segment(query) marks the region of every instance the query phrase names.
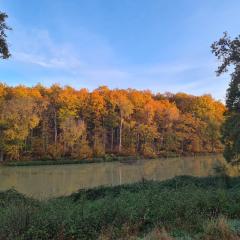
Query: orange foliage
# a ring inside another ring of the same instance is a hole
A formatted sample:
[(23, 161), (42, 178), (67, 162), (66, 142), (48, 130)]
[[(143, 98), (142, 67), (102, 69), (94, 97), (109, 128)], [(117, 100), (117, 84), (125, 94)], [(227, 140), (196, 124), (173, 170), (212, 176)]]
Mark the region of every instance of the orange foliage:
[(0, 151), (4, 153), (6, 159), (10, 156), (18, 158), (29, 152), (33, 155), (49, 156), (53, 158), (63, 157), (84, 158), (94, 155), (102, 156), (106, 153), (133, 154), (140, 154), (150, 158), (171, 152), (186, 154), (204, 152), (216, 152), (222, 150), (220, 139), (221, 135), (220, 128), (224, 118), (225, 106), (221, 103), (213, 99), (210, 95), (194, 96), (183, 93), (173, 94), (154, 94), (149, 91), (140, 91), (133, 89), (118, 89), (110, 90), (107, 86), (102, 86), (89, 93), (87, 89), (77, 90), (69, 86), (62, 87), (56, 84), (48, 88), (39, 84), (31, 88), (23, 86), (10, 87), (0, 84), (0, 128)]

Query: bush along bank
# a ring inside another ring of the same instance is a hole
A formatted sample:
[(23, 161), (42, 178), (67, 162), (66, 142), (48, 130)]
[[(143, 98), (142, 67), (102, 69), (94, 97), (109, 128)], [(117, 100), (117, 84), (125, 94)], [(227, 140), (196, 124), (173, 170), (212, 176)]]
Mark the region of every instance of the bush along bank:
[(184, 176), (161, 182), (146, 181), (138, 183), (113, 187), (101, 187), (87, 190), (83, 190), (66, 197), (61, 197), (44, 201), (37, 201), (24, 196), (13, 190), (6, 191), (0, 193), (0, 239), (123, 239), (227, 239), (237, 239), (240, 232), (240, 178), (220, 177), (214, 177), (200, 178)]

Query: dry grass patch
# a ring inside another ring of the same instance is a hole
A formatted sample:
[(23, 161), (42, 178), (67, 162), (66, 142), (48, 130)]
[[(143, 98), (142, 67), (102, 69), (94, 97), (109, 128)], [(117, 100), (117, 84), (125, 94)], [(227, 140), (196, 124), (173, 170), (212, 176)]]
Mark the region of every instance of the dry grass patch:
[(203, 240), (240, 240), (240, 238), (237, 234), (232, 231), (227, 223), (226, 219), (223, 217), (221, 217), (216, 220), (209, 223), (206, 227), (204, 233)]

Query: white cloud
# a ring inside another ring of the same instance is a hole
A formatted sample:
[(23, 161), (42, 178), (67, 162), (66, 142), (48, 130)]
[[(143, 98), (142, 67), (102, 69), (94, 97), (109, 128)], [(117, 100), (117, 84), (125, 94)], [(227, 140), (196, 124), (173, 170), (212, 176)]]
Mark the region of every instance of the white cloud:
[(81, 67), (81, 62), (78, 56), (74, 53), (73, 49), (70, 45), (66, 44), (62, 44), (58, 43), (51, 38), (49, 33), (45, 30), (41, 30), (37, 29), (27, 31), (25, 30), (21, 31), (19, 30), (14, 34), (13, 39), (17, 39), (19, 40), (12, 43), (13, 60), (27, 64), (32, 64), (37, 65), (44, 68), (53, 68), (66, 70), (70, 70)]
[(179, 63), (172, 63), (170, 64), (158, 64), (151, 66), (147, 68), (143, 71), (146, 74), (154, 75), (165, 74), (177, 74), (188, 71), (188, 70), (192, 70), (192, 69), (197, 67), (197, 66), (189, 64)]
[(72, 57), (67, 54), (68, 55), (56, 55), (48, 56), (40, 55), (29, 52), (14, 52), (13, 54), (15, 59), (18, 61), (23, 62), (29, 64), (27, 63), (38, 65), (45, 68), (68, 69), (66, 70), (69, 70), (81, 67), (81, 62), (76, 58)]

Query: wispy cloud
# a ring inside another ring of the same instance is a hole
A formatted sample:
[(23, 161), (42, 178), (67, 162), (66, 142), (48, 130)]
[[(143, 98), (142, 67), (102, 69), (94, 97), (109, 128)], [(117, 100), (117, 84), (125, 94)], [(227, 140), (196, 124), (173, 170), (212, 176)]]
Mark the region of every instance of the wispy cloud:
[(69, 70), (75, 69), (81, 67), (81, 63), (78, 58), (71, 57), (67, 54), (68, 55), (58, 55), (46, 56), (29, 52), (14, 52), (13, 54), (15, 59), (18, 61), (23, 62), (29, 64), (34, 64), (44, 68), (66, 69)]
[(13, 46), (13, 59), (20, 62), (28, 64), (34, 64), (44, 68), (52, 68), (68, 70), (72, 70), (81, 66), (81, 62), (79, 57), (75, 54), (71, 45), (58, 43), (51, 38), (49, 32), (45, 30), (33, 29), (35, 30), (17, 32), (15, 37), (20, 40), (16, 43), (12, 44)]
[(177, 74), (185, 72), (189, 70), (191, 70), (197, 67), (197, 66), (192, 64), (186, 63), (172, 63), (170, 64), (156, 64), (152, 66), (150, 66), (143, 71), (145, 72), (143, 73), (152, 75), (167, 74)]

